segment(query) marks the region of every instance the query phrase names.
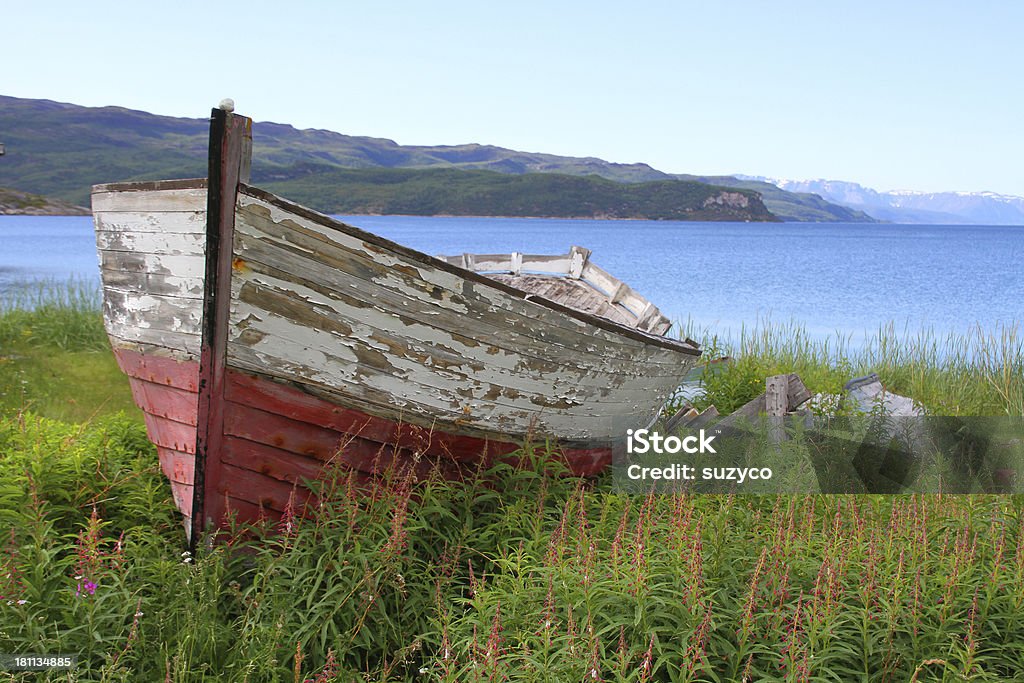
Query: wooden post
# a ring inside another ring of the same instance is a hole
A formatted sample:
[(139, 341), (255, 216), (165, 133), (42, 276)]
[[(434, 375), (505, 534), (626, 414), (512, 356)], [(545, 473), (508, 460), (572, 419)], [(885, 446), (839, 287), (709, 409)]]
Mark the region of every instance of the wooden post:
[(221, 449), (223, 440), (225, 356), (230, 299), (231, 268), (233, 253), (233, 237), (238, 186), (243, 174), (247, 175), (250, 163), (248, 156), (251, 150), (251, 120), (220, 109), (214, 109), (211, 116), (207, 200), (207, 218), (202, 335), (200, 350), (199, 393), (191, 527), (189, 540), (190, 548), (194, 551), (199, 538), (206, 527), (218, 524), (225, 513), (225, 495), (221, 493)]
[(789, 409), (789, 403), (788, 399), (790, 375), (776, 375), (766, 379), (765, 407), (769, 428), (769, 438), (774, 443), (778, 443), (785, 439), (785, 433), (783, 427), (783, 420)]
[(575, 245), (571, 247), (569, 255), (569, 266), (568, 277), (572, 279), (581, 279), (582, 273), (592, 251)]

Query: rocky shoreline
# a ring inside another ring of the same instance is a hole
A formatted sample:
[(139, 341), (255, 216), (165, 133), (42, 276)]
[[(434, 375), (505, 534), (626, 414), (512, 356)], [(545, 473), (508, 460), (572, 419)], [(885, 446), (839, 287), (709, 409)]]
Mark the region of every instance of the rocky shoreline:
[(60, 200), (53, 199), (40, 195), (0, 187), (0, 215), (33, 215), (38, 216), (55, 215), (87, 215), (91, 213), (89, 209)]

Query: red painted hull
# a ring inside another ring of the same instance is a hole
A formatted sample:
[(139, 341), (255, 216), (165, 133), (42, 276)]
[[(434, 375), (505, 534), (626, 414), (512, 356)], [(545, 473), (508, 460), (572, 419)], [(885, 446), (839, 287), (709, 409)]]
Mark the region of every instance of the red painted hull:
[[(389, 468), (410, 468), (421, 478), (435, 470), (448, 479), (456, 479), (518, 449), (521, 444), (489, 440), (428, 429), (350, 409), (272, 380), (227, 368), (225, 376), (223, 434), (219, 452), (206, 454), (208, 486), (204, 503), (205, 517), (223, 526), (228, 511), (242, 521), (254, 521), (262, 515), (274, 518), (282, 513), (294, 491), (302, 501), (309, 496), (301, 482), (321, 478), (336, 468), (358, 471), (368, 479)], [(199, 363), (143, 354), (122, 348), (114, 350), (121, 369), (129, 376), (135, 401), (144, 412), (150, 439), (156, 444), (162, 469), (171, 482), (176, 505), (188, 519), (192, 515), (198, 404)], [(611, 462), (611, 449), (607, 448), (562, 449), (563, 460), (575, 475), (593, 475)]]

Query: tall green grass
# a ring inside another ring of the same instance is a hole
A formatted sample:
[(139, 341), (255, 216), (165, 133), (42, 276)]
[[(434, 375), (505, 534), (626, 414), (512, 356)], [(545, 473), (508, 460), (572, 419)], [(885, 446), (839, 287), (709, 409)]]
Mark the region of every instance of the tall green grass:
[(860, 346), (853, 346), (849, 337), (815, 338), (801, 324), (761, 321), (755, 326), (742, 328), (737, 341), (724, 341), (709, 330), (688, 326), (687, 334), (703, 342), (705, 362), (727, 355), (735, 361), (704, 375), (708, 395), (703, 404), (715, 403), (721, 413), (731, 412), (763, 391), (765, 377), (796, 371), (812, 392), (839, 394), (847, 380), (876, 371), (887, 389), (913, 398), (935, 415), (1024, 415), (1024, 341), (1019, 324), (1007, 324), (988, 331), (978, 327), (963, 335), (938, 335), (932, 330), (919, 331), (899, 330), (892, 323), (882, 326)]
[(6, 290), (0, 295), (0, 414), (11, 414), (27, 410), (58, 419), (81, 421), (98, 414), (109, 414), (124, 411), (141, 419), (141, 415), (133, 404), (127, 380), (117, 368), (103, 327), (100, 296), (96, 283), (90, 280), (54, 281), (50, 280)]
[(0, 296), (0, 347), (25, 343), (53, 346), (65, 351), (102, 350), (108, 346), (100, 314), (102, 303), (97, 283), (87, 279), (73, 279), (67, 281), (47, 280), (30, 283), (5, 290)]
[(906, 497), (627, 496), (608, 492), (602, 484), (557, 476), (540, 450), (521, 470), (500, 466), (466, 482), (419, 481), (395, 471), (366, 488), (344, 473), (318, 485), (319, 505), (251, 528), (235, 528), (196, 557), (187, 555), (170, 496), (140, 424), (110, 417), (80, 427), (24, 415), (0, 421), (0, 517), (6, 530), (0, 546), (0, 652), (78, 653), (78, 670), (13, 676), (14, 680), (137, 681), (689, 681), (956, 681), (1015, 680), (1024, 669), (1024, 514), (1019, 497), (920, 496)]

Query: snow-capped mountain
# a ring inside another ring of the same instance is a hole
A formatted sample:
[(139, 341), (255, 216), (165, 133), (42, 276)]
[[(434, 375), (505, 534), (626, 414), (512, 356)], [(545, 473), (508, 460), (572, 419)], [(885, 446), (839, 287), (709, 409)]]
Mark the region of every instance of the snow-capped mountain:
[(900, 191), (880, 192), (853, 182), (830, 180), (792, 180), (753, 176), (736, 176), (768, 182), (788, 191), (814, 193), (829, 201), (866, 212), (874, 218), (892, 222), (1009, 225), (1024, 225), (1024, 198), (990, 192), (946, 192), (930, 193), (914, 191)]

